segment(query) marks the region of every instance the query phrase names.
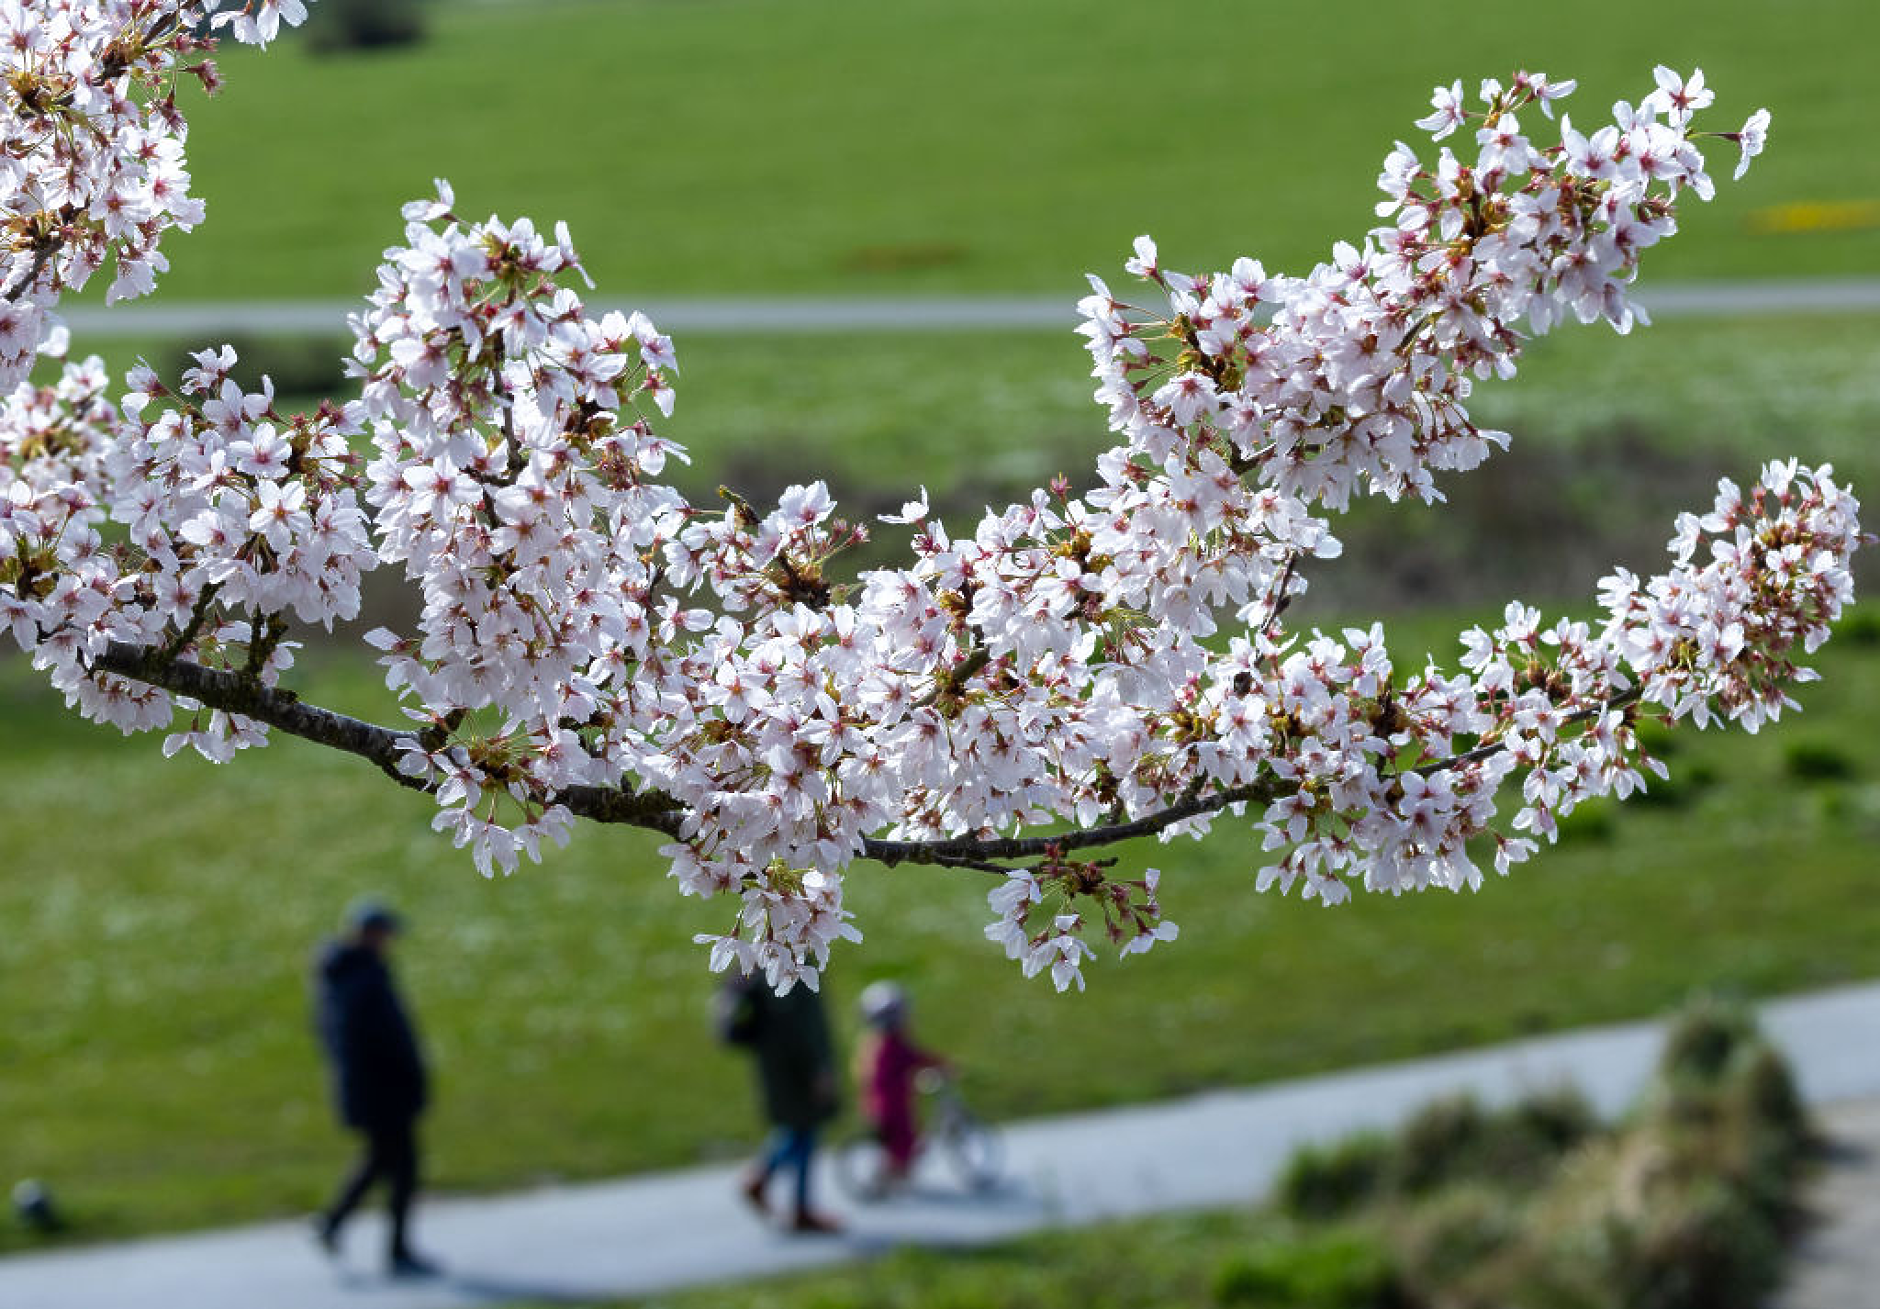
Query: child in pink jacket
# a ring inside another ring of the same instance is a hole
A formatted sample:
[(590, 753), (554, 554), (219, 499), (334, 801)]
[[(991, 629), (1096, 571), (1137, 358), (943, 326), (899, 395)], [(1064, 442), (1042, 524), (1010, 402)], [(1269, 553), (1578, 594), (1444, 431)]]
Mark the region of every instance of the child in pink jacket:
[(916, 1075), (925, 1068), (946, 1069), (945, 1061), (913, 1044), (907, 1035), (908, 1005), (904, 992), (896, 984), (883, 981), (866, 987), (859, 1001), (869, 1031), (856, 1054), (862, 1111), (881, 1139), (887, 1158), (887, 1182), (905, 1182), (911, 1168), (919, 1135), (915, 1109)]

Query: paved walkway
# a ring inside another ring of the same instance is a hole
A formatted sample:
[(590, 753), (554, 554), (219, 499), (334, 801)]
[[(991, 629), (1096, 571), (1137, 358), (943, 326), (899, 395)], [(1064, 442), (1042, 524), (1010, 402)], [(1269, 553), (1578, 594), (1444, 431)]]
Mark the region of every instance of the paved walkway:
[[(861, 1257), (899, 1243), (972, 1244), (1048, 1227), (1151, 1212), (1246, 1203), (1263, 1195), (1295, 1146), (1364, 1128), (1388, 1126), (1431, 1097), (1468, 1089), (1495, 1100), (1570, 1079), (1604, 1112), (1618, 1111), (1638, 1093), (1657, 1053), (1658, 1026), (1640, 1022), (1157, 1104), (1008, 1125), (1009, 1185), (992, 1196), (968, 1200), (938, 1176), (923, 1179), (913, 1198), (849, 1214), (846, 1237), (786, 1239), (761, 1225), (734, 1196), (735, 1168), (720, 1167), (492, 1197), (443, 1200), (423, 1206), (419, 1227), (423, 1247), (447, 1264), (451, 1275), (429, 1283), (389, 1282), (375, 1272), (381, 1230), (362, 1220), (338, 1271), (319, 1258), (303, 1223), (281, 1223), (0, 1260), (0, 1304), (15, 1309), (315, 1309), (449, 1309), (524, 1299), (577, 1302), (799, 1269)], [(1818, 1105), (1880, 1096), (1880, 983), (1771, 1002), (1762, 1011), (1765, 1027), (1795, 1063), (1805, 1096)], [(1871, 1299), (1795, 1299), (1789, 1309), (1850, 1309)], [(1880, 1216), (1876, 1205), (1873, 1228), (1853, 1243), (1872, 1253)]]
[[(803, 334), (848, 331), (884, 332), (1069, 329), (1076, 323), (1073, 294), (1044, 297), (981, 295), (922, 297), (657, 298), (639, 302), (598, 300), (596, 308), (641, 308), (665, 331), (684, 334), (731, 333)], [(107, 307), (70, 307), (63, 315), (80, 342), (114, 337), (345, 334), (346, 315), (361, 308), (359, 301), (321, 300), (178, 302), (160, 298)], [(1647, 284), (1638, 297), (1655, 318), (1782, 313), (1880, 313), (1880, 277)]]
[(1788, 1284), (1774, 1302), (1776, 1309), (1859, 1309), (1880, 1302), (1880, 1099), (1867, 1099), (1835, 1105), (1819, 1116), (1831, 1147), (1830, 1162), (1812, 1192), (1809, 1206), (1816, 1223), (1790, 1255)]

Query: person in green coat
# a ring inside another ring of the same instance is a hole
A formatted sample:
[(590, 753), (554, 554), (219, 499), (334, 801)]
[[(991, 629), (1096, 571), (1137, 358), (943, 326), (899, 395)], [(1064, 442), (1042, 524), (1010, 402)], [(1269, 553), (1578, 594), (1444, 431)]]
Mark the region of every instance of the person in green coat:
[(751, 1006), (749, 1050), (753, 1053), (764, 1116), (774, 1132), (744, 1179), (743, 1192), (752, 1205), (768, 1217), (766, 1192), (771, 1179), (782, 1171), (794, 1175), (789, 1230), (807, 1233), (838, 1232), (839, 1224), (812, 1208), (810, 1197), (812, 1165), (820, 1129), (837, 1114), (839, 1078), (833, 1039), (821, 995), (800, 982), (785, 995), (775, 995), (759, 976), (741, 980), (742, 997)]

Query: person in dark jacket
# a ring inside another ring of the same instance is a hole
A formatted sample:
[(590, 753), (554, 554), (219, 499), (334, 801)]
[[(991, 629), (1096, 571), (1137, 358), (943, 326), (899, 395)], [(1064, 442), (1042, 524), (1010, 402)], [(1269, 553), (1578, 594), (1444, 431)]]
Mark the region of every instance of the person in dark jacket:
[(837, 1222), (815, 1210), (810, 1203), (811, 1168), (820, 1128), (834, 1116), (839, 1106), (837, 1061), (821, 994), (800, 983), (779, 997), (759, 978), (750, 978), (746, 984), (755, 1009), (753, 1038), (749, 1043), (755, 1060), (763, 1112), (774, 1131), (769, 1143), (746, 1175), (742, 1190), (752, 1205), (767, 1216), (766, 1190), (772, 1177), (782, 1170), (793, 1174), (789, 1230), (807, 1233), (838, 1232)]
[(321, 949), (314, 974), (315, 1026), (328, 1061), (339, 1118), (364, 1138), (362, 1156), (331, 1204), (316, 1220), (317, 1237), (327, 1253), (336, 1253), (341, 1228), (375, 1182), (385, 1181), (391, 1221), (389, 1268), (394, 1275), (417, 1276), (436, 1272), (434, 1266), (411, 1251), (407, 1228), (420, 1173), (415, 1125), (428, 1100), (428, 1074), (415, 1031), (396, 988), (386, 959), (391, 943), (402, 927), (398, 917), (382, 905), (365, 902), (349, 912), (347, 933)]

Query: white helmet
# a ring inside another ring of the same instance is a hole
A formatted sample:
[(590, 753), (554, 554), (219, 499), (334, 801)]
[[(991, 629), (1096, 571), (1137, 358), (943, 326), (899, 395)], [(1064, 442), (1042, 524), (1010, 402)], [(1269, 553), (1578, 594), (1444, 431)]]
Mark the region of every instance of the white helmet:
[(858, 1002), (862, 1016), (869, 1025), (876, 1027), (889, 1027), (901, 1022), (907, 1008), (907, 998), (902, 987), (893, 982), (884, 980), (872, 983), (863, 989)]

